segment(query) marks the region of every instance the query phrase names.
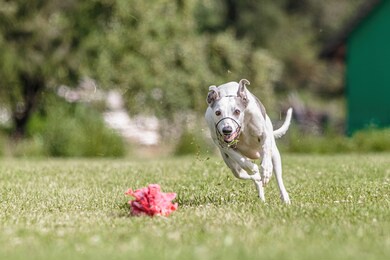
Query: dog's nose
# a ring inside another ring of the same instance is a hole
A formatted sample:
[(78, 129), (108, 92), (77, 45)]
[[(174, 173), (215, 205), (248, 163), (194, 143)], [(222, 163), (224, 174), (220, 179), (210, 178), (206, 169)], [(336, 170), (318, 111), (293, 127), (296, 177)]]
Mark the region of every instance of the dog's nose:
[(231, 134), (233, 130), (231, 126), (226, 126), (222, 128), (222, 130), (223, 134), (228, 135), (230, 135)]

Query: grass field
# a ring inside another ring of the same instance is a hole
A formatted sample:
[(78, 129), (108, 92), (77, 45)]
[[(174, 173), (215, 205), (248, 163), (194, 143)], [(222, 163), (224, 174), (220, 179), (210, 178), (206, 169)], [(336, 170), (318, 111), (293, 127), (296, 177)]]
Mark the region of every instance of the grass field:
[[(355, 259), (390, 259), (390, 154), (321, 156), (285, 154), (283, 158), (285, 184), (292, 200), (291, 206), (281, 204), (274, 178), (266, 189), (266, 205), (257, 200), (253, 182), (236, 180), (218, 157), (210, 159), (191, 157), (148, 161), (108, 160), (41, 159), (37, 160), (9, 159), (0, 160), (0, 259), (203, 259)], [(150, 183), (159, 183), (165, 192), (174, 192), (178, 194), (179, 209), (168, 218), (132, 217), (128, 216), (127, 197), (123, 194), (129, 188), (140, 188)]]

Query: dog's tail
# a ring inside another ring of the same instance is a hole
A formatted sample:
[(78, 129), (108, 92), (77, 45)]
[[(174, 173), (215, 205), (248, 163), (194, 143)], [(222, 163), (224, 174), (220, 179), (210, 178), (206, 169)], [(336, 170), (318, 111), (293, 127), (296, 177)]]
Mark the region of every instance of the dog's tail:
[(283, 136), (287, 131), (289, 127), (291, 121), (292, 113), (292, 108), (290, 107), (287, 111), (286, 119), (285, 120), (282, 126), (278, 129), (273, 131), (275, 139), (276, 138), (279, 138)]

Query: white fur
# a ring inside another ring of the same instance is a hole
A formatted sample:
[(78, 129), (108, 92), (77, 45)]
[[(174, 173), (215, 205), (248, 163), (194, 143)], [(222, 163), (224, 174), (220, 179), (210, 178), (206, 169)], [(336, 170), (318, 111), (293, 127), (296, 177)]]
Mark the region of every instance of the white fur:
[[(264, 191), (264, 187), (269, 181), (274, 170), (282, 201), (286, 203), (290, 203), (289, 196), (284, 186), (282, 178), (282, 167), (280, 154), (276, 145), (275, 138), (278, 138), (285, 134), (289, 127), (291, 119), (292, 109), (288, 110), (285, 122), (280, 128), (274, 131), (271, 121), (268, 115), (262, 116), (265, 112), (257, 98), (246, 89), (245, 85), (250, 83), (246, 80), (241, 80), (240, 83), (234, 82), (229, 82), (218, 87), (212, 86), (210, 88), (209, 97), (211, 92), (218, 94), (218, 98), (213, 99), (208, 97), (209, 106), (206, 111), (205, 117), (210, 130), (212, 139), (219, 149), (226, 164), (237, 178), (254, 181), (259, 196), (262, 201), (265, 201)], [(241, 130), (239, 140), (235, 147), (230, 147), (225, 145), (218, 140), (217, 131), (222, 132), (222, 128), (229, 126), (235, 131), (236, 127), (232, 120), (224, 120), (225, 117), (233, 118), (240, 124)], [(261, 158), (260, 171), (259, 168), (252, 160)], [(247, 106), (243, 107), (241, 100), (246, 100)], [(218, 126), (218, 130), (215, 128), (218, 121), (222, 121)], [(238, 109), (242, 113), (236, 113)]]

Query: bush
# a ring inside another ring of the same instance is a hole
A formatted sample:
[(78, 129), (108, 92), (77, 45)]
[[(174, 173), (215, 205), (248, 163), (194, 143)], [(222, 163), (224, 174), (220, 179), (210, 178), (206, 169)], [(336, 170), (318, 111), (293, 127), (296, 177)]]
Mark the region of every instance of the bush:
[(355, 150), (363, 152), (368, 151), (377, 152), (390, 151), (390, 128), (387, 129), (368, 129), (357, 132), (352, 136), (352, 140), (355, 145)]
[(332, 134), (325, 134), (324, 136), (304, 135), (300, 133), (295, 129), (293, 128), (284, 141), (281, 141), (281, 150), (296, 153), (311, 153), (324, 154), (335, 153), (358, 152), (379, 152), (390, 151), (390, 129), (368, 129), (357, 132), (350, 138), (345, 136)]
[(4, 154), (4, 149), (6, 142), (6, 138), (0, 130), (0, 156), (3, 156)]
[(46, 155), (46, 153), (43, 146), (43, 141), (41, 137), (37, 135), (35, 137), (23, 139), (13, 141), (12, 145), (9, 146), (10, 153), (12, 156), (19, 157), (41, 157)]
[(28, 133), (34, 137), (40, 136), (42, 140), (44, 153), (50, 156), (65, 157), (116, 157), (125, 155), (125, 148), (122, 138), (112, 130), (106, 127), (100, 114), (92, 109), (82, 104), (69, 104), (57, 100), (48, 105), (47, 115), (36, 115), (30, 123)]
[(186, 130), (181, 134), (181, 135), (174, 152), (174, 155), (178, 156), (187, 155), (205, 155), (210, 154), (210, 153), (214, 148), (212, 142), (208, 142), (203, 135)]

